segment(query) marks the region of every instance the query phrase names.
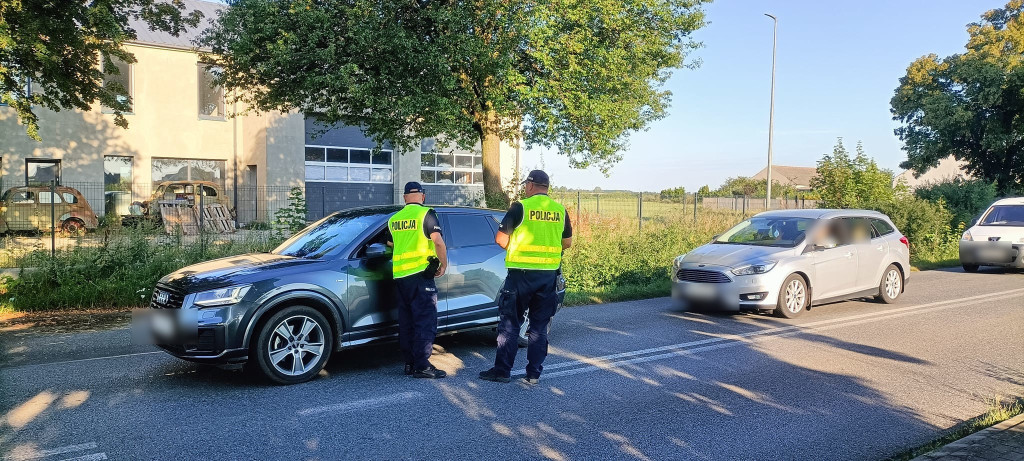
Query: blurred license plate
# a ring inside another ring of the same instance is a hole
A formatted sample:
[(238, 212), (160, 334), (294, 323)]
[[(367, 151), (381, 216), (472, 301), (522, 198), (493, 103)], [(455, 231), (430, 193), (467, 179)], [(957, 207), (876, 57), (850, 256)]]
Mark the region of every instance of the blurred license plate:
[(684, 292), (685, 295), (691, 299), (704, 301), (714, 299), (716, 296), (716, 288), (710, 284), (704, 284), (697, 283), (686, 285)]
[(979, 250), (979, 258), (984, 262), (1006, 262), (1010, 260), (1011, 247), (1002, 245), (993, 245)]

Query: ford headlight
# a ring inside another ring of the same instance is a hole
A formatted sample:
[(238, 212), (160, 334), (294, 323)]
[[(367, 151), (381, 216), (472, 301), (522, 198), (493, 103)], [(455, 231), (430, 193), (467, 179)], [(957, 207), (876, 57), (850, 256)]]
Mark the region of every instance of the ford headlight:
[(193, 303), (194, 304), (201, 307), (207, 307), (231, 305), (240, 302), (252, 285), (242, 285), (201, 292), (196, 294)]
[(735, 275), (740, 276), (762, 274), (767, 273), (775, 267), (777, 263), (776, 261), (767, 261), (765, 262), (748, 265), (733, 269), (731, 272)]
[(678, 269), (682, 266), (683, 262), (684, 257), (685, 259), (686, 253), (675, 258), (673, 262), (673, 267), (674, 269)]
[(973, 241), (973, 237), (969, 230), (964, 232), (961, 238), (962, 241)]

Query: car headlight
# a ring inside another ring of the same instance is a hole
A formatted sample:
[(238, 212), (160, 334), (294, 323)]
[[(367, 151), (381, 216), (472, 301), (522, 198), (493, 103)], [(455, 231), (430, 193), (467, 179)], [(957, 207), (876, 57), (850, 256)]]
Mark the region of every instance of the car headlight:
[(961, 238), (962, 241), (973, 241), (973, 239), (972, 235), (969, 230), (964, 232)]
[(682, 266), (684, 257), (686, 256), (686, 253), (675, 258), (673, 262), (673, 267), (674, 269), (678, 269)]
[(776, 265), (778, 261), (767, 261), (765, 262), (748, 265), (733, 269), (731, 272), (735, 275), (739, 276), (761, 274), (766, 273), (773, 269)]
[(198, 306), (205, 307), (221, 306), (235, 304), (241, 301), (247, 292), (251, 287), (251, 285), (242, 285), (201, 292), (196, 294), (193, 303)]

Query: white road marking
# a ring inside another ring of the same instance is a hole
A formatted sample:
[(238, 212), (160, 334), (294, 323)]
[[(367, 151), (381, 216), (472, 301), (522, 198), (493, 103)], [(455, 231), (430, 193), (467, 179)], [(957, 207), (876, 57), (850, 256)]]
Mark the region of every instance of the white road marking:
[(7, 367), (0, 367), (0, 369), (16, 369), (41, 366), (70, 364), (75, 363), (118, 358), (147, 355), (167, 353), (163, 351), (151, 351), (149, 352), (131, 353), (125, 354), (78, 359), (62, 361), (38, 363), (32, 364), (18, 365)]
[(94, 449), (98, 447), (96, 442), (81, 443), (83, 444), (70, 445), (51, 449), (41, 450), (32, 449), (31, 451), (6, 455), (3, 459), (6, 461), (23, 461), (42, 458), (50, 456)]
[(105, 453), (96, 453), (94, 454), (86, 455), (77, 457), (64, 459), (59, 461), (97, 461), (104, 460), (108, 459)]
[[(965, 302), (980, 301), (991, 301), (1015, 298), (1024, 293), (1024, 288), (989, 294), (929, 303), (877, 312), (763, 330), (740, 334), (724, 335), (719, 337), (653, 348), (565, 362), (545, 366), (545, 371), (554, 369), (571, 368), (566, 370), (549, 373), (545, 372), (543, 376), (547, 378), (573, 375), (621, 366), (658, 360), (705, 351), (735, 346), (795, 335), (805, 332), (827, 330), (892, 318), (957, 307)], [(525, 369), (512, 373), (513, 377), (525, 376)]]
[(422, 392), (405, 392), (381, 397), (359, 400), (337, 404), (314, 407), (301, 410), (296, 413), (302, 416), (307, 416), (330, 412), (337, 412), (342, 413), (366, 409), (386, 406), (422, 397)]

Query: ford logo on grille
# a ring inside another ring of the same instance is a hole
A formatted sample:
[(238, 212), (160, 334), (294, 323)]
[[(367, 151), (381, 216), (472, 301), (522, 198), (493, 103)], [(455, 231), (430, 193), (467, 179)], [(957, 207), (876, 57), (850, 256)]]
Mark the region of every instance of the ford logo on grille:
[(159, 290), (154, 291), (154, 301), (159, 304), (166, 304), (169, 300), (170, 296), (167, 292)]

